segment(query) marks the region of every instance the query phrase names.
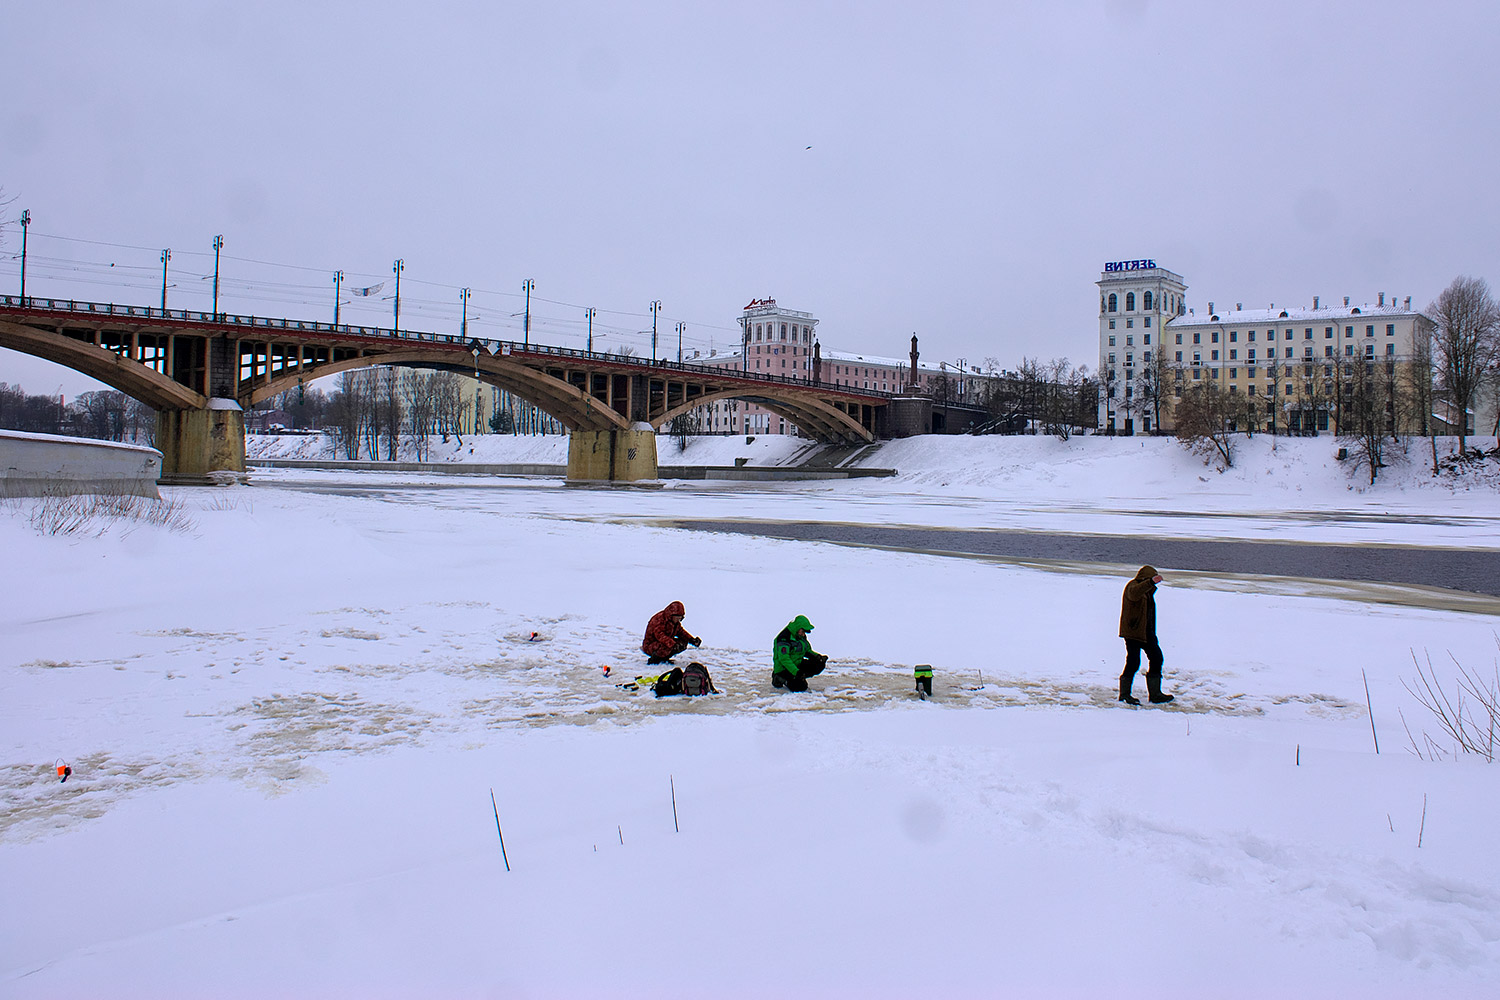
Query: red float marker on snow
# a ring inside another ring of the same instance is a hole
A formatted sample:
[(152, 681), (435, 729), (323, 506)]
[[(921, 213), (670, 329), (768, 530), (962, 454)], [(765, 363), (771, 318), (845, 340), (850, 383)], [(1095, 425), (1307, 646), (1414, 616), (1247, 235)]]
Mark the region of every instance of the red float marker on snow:
[(62, 759), (56, 760), (56, 769), (59, 779), (59, 783), (66, 782), (67, 778), (72, 775), (72, 768)]

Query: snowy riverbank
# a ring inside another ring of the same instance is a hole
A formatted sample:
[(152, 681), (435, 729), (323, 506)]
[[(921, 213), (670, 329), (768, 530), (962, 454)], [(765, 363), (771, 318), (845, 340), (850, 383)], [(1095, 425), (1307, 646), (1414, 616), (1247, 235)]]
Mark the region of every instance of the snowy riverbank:
[[(741, 516), (1180, 532), (1500, 545), (1493, 496), (1426, 485), (1416, 468), (1363, 491), (1336, 465), (1293, 462), (1333, 442), (1279, 442), (1220, 476), (1166, 442), (954, 438), (891, 443), (871, 460), (902, 469), (896, 480), (588, 491), (535, 482), (342, 474), (258, 473), (251, 487), (165, 491), (193, 516), (190, 533), (144, 526), (86, 537), (38, 536), (14, 507), (0, 521), (15, 586), (0, 613), (0, 878), (15, 904), (0, 914), (0, 981), (7, 996), (517, 995), (722, 996), (1488, 996), (1500, 974), (1500, 863), (1490, 842), (1500, 820), (1495, 768), (1469, 757), (1432, 764), (1407, 753), (1404, 728), (1437, 733), (1407, 690), (1415, 655), (1492, 670), (1500, 616), (1383, 605), (1256, 588), (1218, 589), (1171, 576), (1158, 597), (1172, 707), (1129, 709), (1114, 701), (1120, 578), (1115, 568), (1054, 568), (668, 530), (664, 518)], [(635, 647), (647, 616), (680, 598), (723, 696), (686, 703), (614, 686), (645, 666)], [(765, 679), (770, 637), (800, 612), (833, 665), (802, 698), (774, 692)], [(910, 692), (914, 663), (935, 665), (937, 698), (921, 703)], [(489, 794), (493, 787), (512, 871), (504, 870)], [(1375, 754), (1363, 683), (1367, 676), (1381, 753)], [(65, 785), (52, 772), (57, 757), (75, 769)]]

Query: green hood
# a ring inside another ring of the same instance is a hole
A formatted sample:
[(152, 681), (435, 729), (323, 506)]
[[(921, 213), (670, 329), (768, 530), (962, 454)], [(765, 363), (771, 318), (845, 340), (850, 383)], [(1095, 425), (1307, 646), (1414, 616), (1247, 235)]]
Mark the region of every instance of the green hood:
[(798, 615), (787, 627), (789, 632), (795, 632), (799, 630), (807, 631), (811, 631), (815, 628), (804, 615)]

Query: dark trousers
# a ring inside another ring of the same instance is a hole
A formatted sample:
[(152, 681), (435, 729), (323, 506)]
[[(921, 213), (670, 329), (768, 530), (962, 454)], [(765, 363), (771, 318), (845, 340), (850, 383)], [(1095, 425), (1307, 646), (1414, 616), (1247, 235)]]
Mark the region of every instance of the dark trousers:
[(772, 672), (773, 687), (783, 687), (790, 691), (799, 692), (808, 690), (806, 678), (820, 674), (826, 666), (827, 658), (824, 654), (810, 653), (800, 662), (797, 674)]
[(1148, 669), (1146, 676), (1148, 695), (1153, 698), (1160, 697), (1164, 656), (1157, 641), (1143, 642), (1137, 640), (1125, 639), (1127, 650), (1125, 667), (1120, 679), (1120, 693), (1122, 697), (1130, 694), (1135, 676), (1139, 668), (1141, 655), (1144, 650), (1148, 660)]
[(662, 656), (660, 652), (648, 655), (648, 665), (653, 665), (665, 662), (669, 662), (672, 657), (674, 657), (686, 649), (689, 643), (684, 640), (673, 640), (672, 648)]

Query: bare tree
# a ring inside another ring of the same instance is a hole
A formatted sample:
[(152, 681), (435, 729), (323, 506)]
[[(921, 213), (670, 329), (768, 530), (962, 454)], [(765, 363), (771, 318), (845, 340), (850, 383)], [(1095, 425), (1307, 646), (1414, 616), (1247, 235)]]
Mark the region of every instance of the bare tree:
[(361, 371), (344, 371), (337, 376), (337, 389), (329, 400), (328, 409), (329, 423), (333, 429), (337, 449), (342, 451), (346, 460), (359, 459), (362, 432), (366, 424), (365, 412), (367, 407), (365, 373)]
[(1477, 399), (1480, 386), (1489, 366), (1500, 351), (1500, 311), (1484, 279), (1460, 276), (1449, 285), (1428, 309), (1436, 325), (1433, 334), (1433, 358), (1451, 407), (1455, 413), (1460, 456), (1466, 451), (1467, 411)]
[(396, 461), (399, 454), (399, 441), (404, 415), (404, 402), (399, 369), (382, 365), (378, 370), (378, 378), (376, 386), (376, 416), (377, 436), (384, 436), (386, 440), (387, 461)]
[(1176, 435), (1179, 441), (1208, 463), (1217, 460), (1222, 470), (1232, 467), (1234, 447), (1232, 428), (1237, 415), (1237, 397), (1225, 391), (1215, 382), (1201, 381), (1185, 390), (1175, 409)]
[(414, 446), (416, 461), (425, 461), (429, 454), (430, 438), (436, 418), (437, 407), (433, 391), (433, 373), (406, 368), (400, 374), (400, 385), (406, 421)]
[(464, 379), (456, 373), (445, 371), (432, 374), (430, 384), (433, 398), (435, 430), (446, 444), (450, 434), (457, 436), (460, 432), (461, 422), (467, 408), (464, 404), (463, 393)]
[(1368, 469), (1370, 484), (1374, 483), (1383, 464), (1385, 438), (1390, 421), (1388, 413), (1390, 390), (1383, 366), (1378, 366), (1373, 359), (1355, 359), (1349, 370), (1344, 409), (1345, 420), (1341, 428), (1340, 440), (1346, 442), (1355, 461), (1355, 467)]

